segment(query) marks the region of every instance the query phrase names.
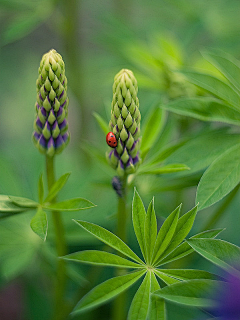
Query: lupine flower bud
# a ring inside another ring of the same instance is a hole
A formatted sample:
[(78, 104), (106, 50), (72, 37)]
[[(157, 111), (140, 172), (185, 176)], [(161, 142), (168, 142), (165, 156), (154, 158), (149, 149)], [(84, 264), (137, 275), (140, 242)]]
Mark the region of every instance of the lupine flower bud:
[(68, 111), (67, 83), (67, 79), (65, 76), (65, 66), (61, 56), (56, 51), (52, 49), (48, 53), (44, 54), (40, 63), (39, 72), (39, 76), (36, 83), (37, 87), (36, 117), (34, 124), (33, 140), (37, 148), (43, 153), (49, 156), (53, 156), (56, 154), (61, 152), (67, 144), (69, 140), (67, 117)]
[(141, 160), (139, 155), (140, 143), (140, 125), (141, 115), (139, 109), (139, 101), (137, 97), (138, 88), (136, 79), (131, 71), (127, 69), (123, 69), (114, 77), (112, 106), (111, 113), (111, 119), (109, 125), (110, 129), (115, 135), (118, 143), (116, 148), (110, 150), (107, 154), (108, 161), (113, 168), (116, 169), (120, 177), (126, 174), (134, 173)]

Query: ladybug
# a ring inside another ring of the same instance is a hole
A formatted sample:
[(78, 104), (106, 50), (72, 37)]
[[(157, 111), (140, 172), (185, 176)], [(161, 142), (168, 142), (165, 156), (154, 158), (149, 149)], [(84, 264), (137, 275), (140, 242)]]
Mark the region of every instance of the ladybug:
[(109, 132), (106, 137), (106, 141), (109, 146), (113, 148), (116, 148), (117, 146), (117, 140), (113, 132)]

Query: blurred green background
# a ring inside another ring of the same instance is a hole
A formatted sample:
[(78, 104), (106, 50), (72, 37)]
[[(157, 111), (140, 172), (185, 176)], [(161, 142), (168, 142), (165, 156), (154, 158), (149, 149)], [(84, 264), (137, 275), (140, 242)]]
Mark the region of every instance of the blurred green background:
[[(132, 0), (110, 0), (106, 1), (88, 0), (0, 0), (0, 80), (0, 193), (37, 199), (37, 183), (39, 176), (45, 169), (44, 157), (38, 153), (31, 140), (35, 112), (36, 84), (39, 63), (43, 54), (53, 48), (61, 54), (65, 62), (69, 96), (69, 125), (71, 140), (68, 147), (56, 160), (57, 177), (66, 172), (72, 172), (69, 182), (60, 195), (61, 199), (72, 197), (84, 197), (97, 204), (96, 208), (83, 212), (65, 214), (64, 219), (66, 234), (71, 252), (85, 248), (101, 247), (99, 243), (85, 233), (71, 221), (76, 218), (93, 222), (114, 230), (117, 198), (111, 187), (111, 179), (114, 175), (114, 171), (101, 163), (98, 157), (91, 157), (86, 150), (93, 146), (104, 160), (106, 148), (105, 136), (100, 129), (92, 113), (97, 112), (108, 122), (110, 118), (110, 108), (112, 96), (112, 87), (114, 75), (122, 68), (128, 68), (133, 71), (138, 81), (140, 106), (143, 128), (149, 111), (162, 100), (189, 94), (188, 90), (174, 72), (184, 66), (199, 67), (212, 71), (210, 66), (202, 57), (200, 51), (204, 49), (218, 48), (240, 59), (239, 24), (240, 1), (236, 0), (201, 1), (197, 0), (160, 1)], [(51, 309), (51, 297), (47, 294), (51, 281), (50, 267), (54, 265), (51, 242), (53, 238), (50, 221), (47, 243), (42, 243), (29, 227), (32, 212), (6, 220), (0, 220), (0, 272), (1, 296), (0, 311), (1, 319), (47, 319)], [(197, 181), (194, 177), (193, 187), (182, 190), (167, 191), (166, 182), (167, 178), (158, 177), (145, 177), (143, 181), (137, 181), (137, 186), (146, 206), (155, 195), (156, 212), (159, 217), (159, 222), (181, 202), (185, 211), (191, 208), (194, 203)], [(204, 123), (171, 114), (168, 119), (172, 125), (164, 131), (162, 140), (171, 141), (193, 134), (195, 128), (204, 127)], [(238, 201), (234, 200), (216, 227), (226, 227), (223, 238), (240, 246), (239, 227), (234, 221), (238, 214)], [(168, 304), (169, 319), (186, 319), (196, 319), (203, 316), (201, 312), (190, 309), (173, 308)], [(87, 267), (76, 266), (68, 272), (73, 279), (69, 294), (85, 282)], [(199, 232), (208, 216), (216, 206), (203, 211), (198, 215), (193, 232)], [(188, 266), (200, 265), (209, 268), (209, 264), (196, 257), (188, 262)], [(8, 302), (13, 310), (24, 310), (13, 315), (3, 316)], [(109, 305), (101, 308), (102, 319), (110, 319)], [(109, 278), (112, 273), (111, 269), (104, 271), (100, 269), (100, 279)], [(95, 319), (100, 310), (83, 315), (81, 319)], [(136, 241), (132, 236), (130, 223), (129, 226), (129, 242), (131, 247), (137, 247)], [(129, 207), (133, 192), (129, 196)], [(157, 141), (159, 149), (162, 141)]]

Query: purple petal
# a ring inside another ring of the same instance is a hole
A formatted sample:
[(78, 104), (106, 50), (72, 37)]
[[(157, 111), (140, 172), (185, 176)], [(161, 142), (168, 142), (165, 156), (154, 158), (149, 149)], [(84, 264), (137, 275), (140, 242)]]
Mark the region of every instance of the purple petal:
[(56, 149), (60, 147), (64, 144), (64, 141), (61, 135), (59, 135), (55, 140), (55, 147)]
[(36, 125), (40, 128), (42, 129), (43, 127), (43, 125), (38, 116), (36, 120)]
[(139, 157), (137, 153), (137, 155), (134, 159), (133, 157), (133, 163), (134, 165), (139, 162)]
[(64, 94), (64, 90), (63, 90), (59, 97), (60, 100), (62, 98)]
[(39, 144), (44, 148), (46, 148), (46, 143), (47, 145), (46, 140), (42, 134), (39, 139)]
[(63, 136), (62, 134), (62, 138), (65, 143), (68, 139), (69, 135), (69, 134), (67, 131)]
[(47, 147), (49, 149), (53, 147), (54, 147), (54, 141), (53, 137), (50, 137), (50, 138), (48, 142)]
[(41, 93), (39, 93), (39, 97), (43, 102), (43, 97), (42, 99)]
[(61, 124), (59, 124), (59, 128), (60, 130), (64, 129), (67, 125), (67, 121), (65, 118)]

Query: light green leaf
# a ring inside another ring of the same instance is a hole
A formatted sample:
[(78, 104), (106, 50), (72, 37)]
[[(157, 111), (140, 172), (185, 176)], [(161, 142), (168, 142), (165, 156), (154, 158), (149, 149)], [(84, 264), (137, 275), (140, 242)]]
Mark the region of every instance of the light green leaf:
[(63, 175), (52, 185), (52, 186), (45, 200), (44, 199), (44, 203), (51, 202), (59, 192), (64, 186), (66, 183), (71, 173), (67, 173)]
[(166, 105), (163, 106), (163, 108), (169, 111), (176, 113), (180, 115), (192, 117), (204, 121), (214, 121), (228, 123), (238, 125), (240, 125), (240, 112), (233, 109), (228, 106), (221, 101), (211, 97), (197, 97), (195, 98), (185, 98), (179, 99), (172, 101)]
[(240, 155), (240, 144), (238, 144), (225, 151), (221, 156), (216, 159), (203, 175), (200, 181), (198, 186), (196, 199), (196, 203), (199, 203), (199, 209), (201, 210), (205, 208), (210, 206), (220, 200), (234, 188), (240, 181), (240, 161), (239, 163)]
[(221, 240), (217, 239), (189, 239), (187, 242), (193, 249), (205, 258), (222, 268), (225, 269), (230, 270), (228, 269), (233, 269), (232, 265), (238, 260), (240, 259), (240, 248), (237, 246), (226, 241)]
[(27, 210), (27, 208), (22, 208), (16, 205), (10, 200), (8, 196), (4, 195), (0, 195), (0, 213), (3, 214), (10, 215), (15, 213), (19, 213), (23, 212)]
[(65, 256), (61, 258), (68, 260), (72, 260), (78, 262), (92, 264), (110, 266), (129, 268), (143, 268), (141, 267), (143, 266), (133, 262), (121, 257), (114, 254), (102, 251), (94, 250), (86, 250), (84, 251), (76, 252)]
[(146, 253), (146, 257), (147, 263), (150, 263), (153, 252), (154, 247), (155, 245), (157, 233), (157, 222), (154, 207), (154, 198), (153, 198), (149, 205), (147, 212), (147, 215), (145, 220), (144, 233), (145, 243)]
[(93, 235), (100, 240), (116, 250), (130, 258), (139, 263), (143, 263), (139, 257), (119, 238), (115, 235), (109, 231), (99, 226), (92, 223), (87, 222), (79, 220), (74, 221), (87, 231)]
[(107, 134), (109, 131), (109, 126), (107, 122), (96, 112), (93, 112), (93, 115), (102, 131), (103, 131), (104, 135), (108, 135)]
[(19, 197), (13, 196), (9, 196), (10, 201), (16, 205), (20, 207), (27, 208), (36, 208), (40, 205), (38, 203), (30, 199)]
[[(149, 320), (166, 320), (166, 311), (164, 298), (163, 300), (155, 295), (151, 295), (151, 299), (149, 316)], [(160, 287), (156, 278), (154, 274), (151, 274), (151, 293), (153, 293), (158, 290), (160, 289)]]
[(154, 263), (159, 259), (160, 255), (164, 252), (171, 241), (176, 229), (180, 212), (181, 208), (182, 205), (179, 205), (168, 217), (164, 222), (159, 231), (156, 241), (152, 258), (153, 263)]
[[(161, 261), (158, 265), (159, 266), (176, 260), (181, 259), (181, 258), (190, 254), (194, 251), (190, 245), (186, 242), (183, 242), (167, 256), (163, 259)], [(210, 230), (202, 232), (191, 237), (190, 239), (201, 238), (215, 238), (219, 233), (223, 231), (223, 229), (213, 229), (215, 230)]]
[(154, 144), (158, 137), (165, 123), (166, 119), (166, 113), (158, 106), (156, 106), (149, 114), (148, 118), (143, 128), (142, 138), (141, 145), (142, 157), (144, 158), (147, 153)]
[(59, 211), (76, 211), (86, 209), (87, 209), (97, 206), (90, 202), (90, 201), (83, 198), (75, 198), (71, 199), (56, 203), (52, 204), (43, 203), (43, 208), (50, 210)]
[(229, 82), (239, 90), (240, 90), (240, 85), (239, 81), (240, 77), (240, 65), (239, 61), (230, 55), (223, 52), (217, 51), (219, 52), (204, 52), (202, 53), (205, 59), (207, 60), (217, 68), (229, 81)]
[(197, 206), (195, 206), (195, 207), (181, 217), (178, 221), (175, 232), (169, 245), (165, 251), (164, 252), (162, 256), (160, 256), (160, 261), (158, 258), (157, 264), (165, 257), (170, 253), (183, 241), (190, 231), (194, 222), (197, 212)]
[(88, 294), (83, 297), (73, 311), (73, 314), (80, 312), (82, 312), (86, 310), (91, 309), (104, 303), (112, 299), (119, 294), (124, 291), (137, 281), (140, 277), (144, 275), (145, 271), (138, 271), (129, 274), (112, 278), (102, 283), (91, 290)]
[(144, 230), (146, 215), (145, 209), (142, 201), (138, 193), (135, 188), (132, 206), (132, 219), (135, 233), (144, 258), (146, 262), (146, 256), (145, 241), (144, 234), (145, 230)]
[(144, 174), (161, 174), (172, 173), (181, 171), (190, 170), (190, 168), (184, 164), (172, 164), (164, 166), (161, 167), (157, 167), (153, 165), (142, 166), (138, 171), (138, 173), (139, 175)]
[(207, 307), (211, 306), (211, 300), (206, 298), (212, 290), (216, 288), (219, 283), (218, 281), (206, 279), (195, 279), (193, 280), (183, 281), (163, 288), (152, 294), (175, 303), (183, 304), (189, 306), (203, 307)]
[(240, 97), (238, 93), (230, 86), (226, 83), (219, 79), (213, 76), (206, 74), (198, 72), (192, 71), (184, 71), (183, 74), (188, 77), (187, 78), (190, 82), (208, 91), (219, 98), (223, 100), (228, 102), (232, 108), (239, 111), (240, 109)]
[(216, 279), (216, 275), (214, 275), (211, 273), (206, 271), (193, 269), (161, 269), (160, 272), (165, 274), (173, 278), (180, 280), (202, 279)]
[(150, 302), (150, 297), (151, 279), (151, 275), (148, 271), (141, 285), (135, 295), (132, 301), (128, 315), (127, 319), (130, 320), (146, 320), (148, 315), (148, 311)]
[(30, 225), (33, 231), (34, 232), (44, 241), (46, 240), (47, 234), (48, 225), (47, 216), (45, 212), (45, 210), (44, 212), (40, 206), (32, 219), (31, 220)]
[(43, 174), (41, 174), (38, 181), (38, 193), (39, 203), (41, 204), (43, 203), (44, 193), (44, 189), (43, 178)]
[(171, 285), (175, 283), (179, 283), (177, 282), (181, 281), (168, 275), (164, 273), (157, 269), (155, 269), (154, 272), (160, 279), (168, 285)]

